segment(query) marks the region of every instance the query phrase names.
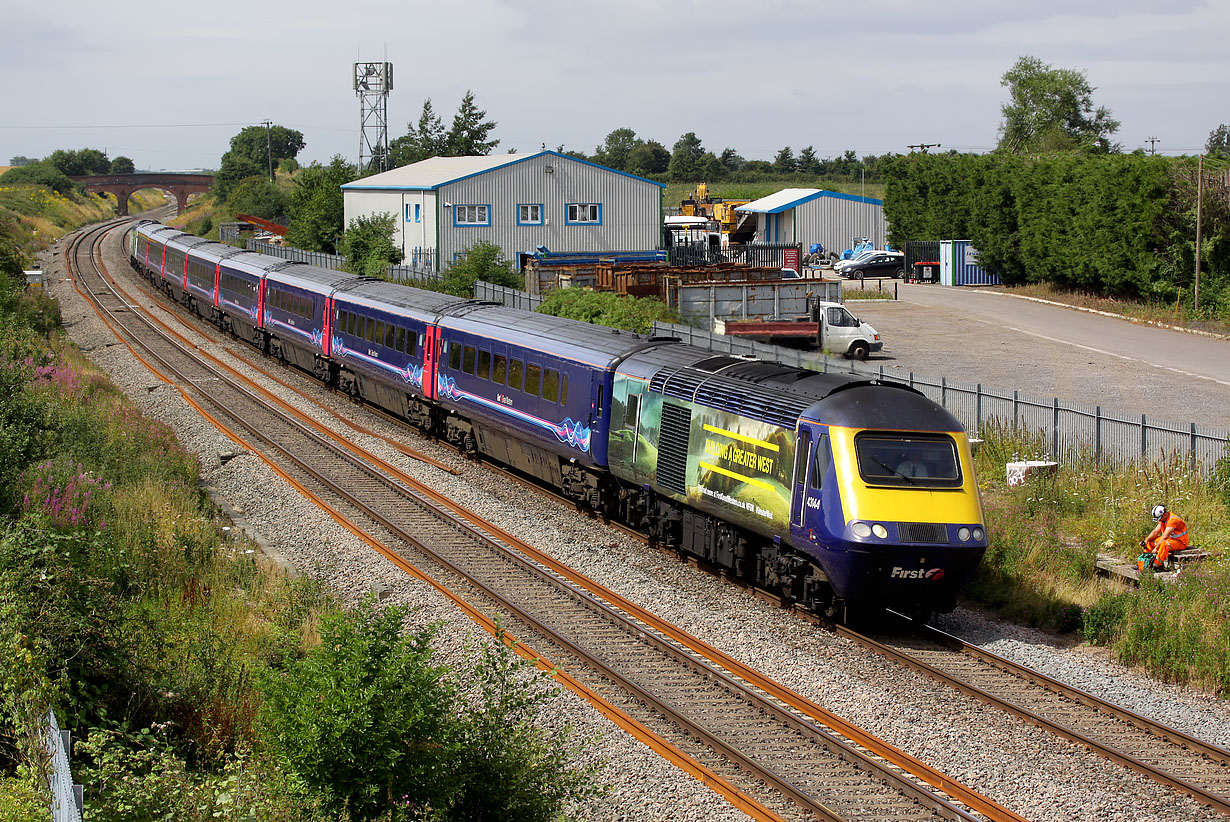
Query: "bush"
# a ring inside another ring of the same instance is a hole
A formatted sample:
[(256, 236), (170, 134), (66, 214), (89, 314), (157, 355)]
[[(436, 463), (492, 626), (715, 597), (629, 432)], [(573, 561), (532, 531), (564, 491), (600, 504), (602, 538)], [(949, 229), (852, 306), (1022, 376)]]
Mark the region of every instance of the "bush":
[(538, 308), (539, 312), (619, 329), (648, 333), (655, 321), (678, 322), (679, 318), (659, 300), (652, 298), (638, 298), (607, 292), (598, 292), (581, 288), (566, 288), (553, 290)]
[(440, 290), (458, 296), (473, 297), (475, 283), (480, 280), (516, 289), (524, 288), (524, 277), (516, 273), (511, 263), (503, 259), (501, 247), (492, 243), (480, 242), (469, 248), (461, 259), (444, 272)]
[(6, 185), (17, 185), (24, 184), (44, 186), (66, 197), (75, 190), (76, 184), (67, 176), (53, 165), (44, 161), (28, 165), (12, 168), (0, 176), (0, 184)]

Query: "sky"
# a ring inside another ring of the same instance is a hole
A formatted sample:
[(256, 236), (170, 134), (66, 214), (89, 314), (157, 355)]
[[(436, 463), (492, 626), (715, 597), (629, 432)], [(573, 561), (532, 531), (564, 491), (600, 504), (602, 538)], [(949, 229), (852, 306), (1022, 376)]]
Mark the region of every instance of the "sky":
[(216, 169), (234, 133), (267, 120), (304, 133), (300, 163), (359, 158), (361, 104), (351, 85), (354, 62), (392, 62), (394, 86), (388, 98), (389, 140), (402, 136), (428, 97), (447, 126), (467, 89), (496, 125), (497, 153), (563, 147), (590, 153), (617, 127), (671, 147), (684, 132), (696, 132), (706, 150), (733, 148), (747, 159), (771, 160), (782, 146), (813, 146), (818, 157), (905, 152), (921, 142), (973, 153), (994, 149), (1008, 93), (999, 80), (1020, 56), (1031, 55), (1056, 68), (1083, 70), (1094, 89), (1093, 100), (1123, 124), (1114, 138), (1128, 151), (1139, 148), (1165, 154), (1199, 154), (1212, 130), (1230, 118), (1230, 0), (1010, 0), (864, 0), (857, 2), (786, 0), (617, 0), (457, 0), (378, 2), (361, 0), (169, 3), (48, 0), (10, 5), (0, 26), (0, 165), (17, 156), (43, 158), (56, 149), (95, 148), (132, 158), (139, 170)]

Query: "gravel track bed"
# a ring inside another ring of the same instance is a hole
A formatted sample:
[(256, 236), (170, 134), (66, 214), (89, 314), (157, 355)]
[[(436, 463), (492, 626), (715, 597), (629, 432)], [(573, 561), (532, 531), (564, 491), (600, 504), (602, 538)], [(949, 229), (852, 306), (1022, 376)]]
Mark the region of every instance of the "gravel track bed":
[[(1082, 749), (896, 666), (822, 629), (803, 622), (739, 590), (647, 548), (536, 493), (511, 484), (409, 432), (370, 417), (337, 396), (317, 391), (329, 406), (462, 470), (456, 477), (410, 459), (377, 440), (353, 433), (352, 438), (543, 550), (812, 699), (1033, 820), (1185, 820), (1224, 819), (1220, 814)], [(200, 459), (210, 491), (245, 520), (241, 525), (300, 571), (323, 579), (348, 602), (377, 589), (386, 601), (414, 605), (414, 624), (443, 621), (438, 645), (442, 658), (462, 664), (462, 654), (489, 638), (427, 585), (406, 577), (276, 479), (255, 456), (221, 459), (239, 450), (119, 347), (69, 285), (63, 284), (63, 261), (46, 263), (50, 293), (60, 298), (70, 335), (147, 414), (168, 424)], [(1067, 648), (1045, 636), (960, 609), (940, 626), (976, 640), (990, 649), (1224, 746), (1230, 739), (1230, 710), (1226, 703), (1136, 675), (1088, 650)], [(601, 775), (611, 793), (579, 813), (591, 820), (746, 820), (700, 783), (657, 758), (571, 694), (561, 690), (552, 703), (555, 721), (592, 740), (584, 755), (608, 762)], [(130, 271), (121, 253), (110, 247), (106, 258), (114, 276)], [(295, 403), (321, 420), (333, 422), (313, 404)], [(229, 344), (249, 358), (257, 356), (237, 343)]]

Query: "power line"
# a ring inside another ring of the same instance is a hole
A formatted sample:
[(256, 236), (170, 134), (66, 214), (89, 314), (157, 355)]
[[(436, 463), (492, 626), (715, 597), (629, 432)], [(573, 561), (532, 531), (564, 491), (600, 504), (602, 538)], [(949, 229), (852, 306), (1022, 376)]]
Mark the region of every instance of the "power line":
[(1155, 148), (1157, 142), (1159, 142), (1158, 138), (1154, 137), (1149, 137), (1144, 141), (1150, 143), (1150, 155), (1154, 155), (1156, 153)]
[(27, 130), (52, 129), (127, 129), (166, 128), (194, 128), (250, 126), (251, 122), (241, 123), (197, 123), (175, 124), (114, 124), (110, 125), (100, 124), (65, 125), (0, 125), (0, 129)]
[(938, 143), (932, 144), (920, 143), (922, 144), (908, 145), (907, 148), (912, 149), (919, 149), (923, 154), (927, 153), (929, 148), (942, 146)]

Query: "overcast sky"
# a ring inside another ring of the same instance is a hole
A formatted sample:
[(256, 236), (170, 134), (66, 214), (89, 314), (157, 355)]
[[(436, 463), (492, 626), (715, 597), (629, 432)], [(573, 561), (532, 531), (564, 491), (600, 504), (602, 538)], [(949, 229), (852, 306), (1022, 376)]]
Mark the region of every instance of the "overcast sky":
[(1087, 0), (791, 2), (787, 0), (604, 0), (453, 0), (376, 3), (363, 0), (166, 3), (48, 0), (8, 5), (0, 29), (1, 78), (0, 165), (13, 156), (43, 157), (58, 148), (96, 148), (132, 158), (139, 169), (215, 168), (235, 132), (266, 120), (299, 130), (307, 141), (299, 160), (358, 159), (360, 108), (351, 83), (352, 63), (390, 61), (395, 81), (388, 102), (390, 140), (403, 134), (429, 96), (447, 126), (467, 88), (496, 123), (497, 151), (532, 152), (543, 144), (592, 152), (614, 128), (627, 127), (670, 148), (683, 133), (693, 130), (714, 153), (731, 146), (748, 159), (771, 159), (780, 147), (813, 145), (819, 157), (906, 152), (909, 144), (940, 143), (946, 149), (981, 152), (994, 148), (1006, 93), (999, 79), (1020, 55), (1032, 55), (1055, 67), (1083, 70), (1095, 89), (1094, 100), (1123, 123), (1115, 138), (1129, 151), (1156, 139), (1159, 154), (1199, 153), (1213, 128), (1230, 121), (1230, 3), (1225, 0)]

